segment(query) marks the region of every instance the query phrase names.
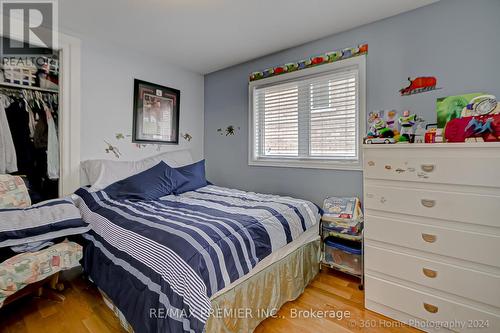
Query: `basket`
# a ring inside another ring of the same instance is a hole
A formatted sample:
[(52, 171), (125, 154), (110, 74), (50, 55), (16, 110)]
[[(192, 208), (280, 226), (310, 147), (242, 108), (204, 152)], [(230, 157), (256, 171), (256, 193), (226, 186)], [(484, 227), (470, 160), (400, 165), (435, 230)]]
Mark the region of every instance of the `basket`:
[(31, 86), (29, 87), (35, 86), (37, 69), (36, 66), (11, 66), (7, 64), (3, 64), (2, 68), (4, 72), (4, 82), (14, 84), (25, 86)]

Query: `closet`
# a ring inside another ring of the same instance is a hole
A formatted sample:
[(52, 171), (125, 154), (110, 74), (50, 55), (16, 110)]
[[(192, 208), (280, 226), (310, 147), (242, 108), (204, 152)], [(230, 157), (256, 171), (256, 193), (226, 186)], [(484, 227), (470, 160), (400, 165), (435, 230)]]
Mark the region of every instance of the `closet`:
[(52, 54), (40, 56), (20, 57), (13, 61), (3, 61), (0, 68), (0, 174), (9, 174), (21, 176), (28, 187), (32, 203), (59, 197), (60, 159), (59, 126), (59, 68), (58, 51)]

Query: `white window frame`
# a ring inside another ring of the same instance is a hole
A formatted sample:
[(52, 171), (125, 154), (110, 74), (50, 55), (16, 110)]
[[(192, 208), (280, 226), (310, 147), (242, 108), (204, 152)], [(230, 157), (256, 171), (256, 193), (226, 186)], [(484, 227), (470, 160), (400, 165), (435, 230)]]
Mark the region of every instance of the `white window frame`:
[[(331, 169), (338, 170), (362, 170), (362, 153), (361, 148), (364, 135), (366, 131), (366, 56), (362, 55), (351, 58), (298, 71), (250, 82), (248, 90), (248, 102), (249, 116), (248, 121), (249, 127), (248, 150), (248, 165), (254, 166), (290, 167), (299, 168)], [(274, 84), (284, 83), (288, 81), (302, 78), (306, 78), (315, 75), (322, 75), (338, 71), (341, 72), (350, 69), (357, 69), (358, 73), (358, 77), (357, 124), (356, 123), (357, 135), (356, 153), (358, 160), (348, 160), (321, 158), (280, 157), (262, 157), (256, 156), (254, 118), (255, 114), (254, 105), (254, 92), (256, 88)]]

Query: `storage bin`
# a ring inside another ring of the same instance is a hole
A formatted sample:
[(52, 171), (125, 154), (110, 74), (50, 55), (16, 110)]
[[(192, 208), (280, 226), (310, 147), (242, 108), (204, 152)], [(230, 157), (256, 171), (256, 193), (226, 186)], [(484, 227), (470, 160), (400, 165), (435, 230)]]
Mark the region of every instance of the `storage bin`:
[(343, 267), (347, 270), (355, 274), (361, 274), (361, 264), (362, 258), (361, 243), (352, 241), (334, 238), (328, 238), (324, 240), (325, 248), (325, 261), (328, 263), (332, 263)]

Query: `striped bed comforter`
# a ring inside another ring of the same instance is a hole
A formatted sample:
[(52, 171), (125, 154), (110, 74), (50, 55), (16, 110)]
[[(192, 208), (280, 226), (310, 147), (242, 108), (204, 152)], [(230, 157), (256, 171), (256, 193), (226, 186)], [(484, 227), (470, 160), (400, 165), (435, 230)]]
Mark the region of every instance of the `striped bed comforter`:
[(86, 237), (90, 242), (84, 253), (84, 268), (97, 285), (109, 296), (124, 315), (136, 332), (202, 332), (211, 311), (210, 296), (249, 272), (260, 260), (292, 241), (319, 221), (321, 211), (313, 203), (288, 197), (251, 193), (211, 185), (178, 196), (170, 195), (156, 201), (111, 200), (105, 192), (91, 192), (82, 188), (76, 192), (76, 200), (84, 219), (93, 228)]
[(70, 198), (64, 198), (62, 199), (55, 199), (41, 202), (26, 208), (10, 208), (0, 209), (0, 248), (4, 247), (23, 246), (37, 242), (44, 242), (53, 240), (57, 238), (84, 233), (88, 231), (90, 227), (82, 220), (80, 213)]

